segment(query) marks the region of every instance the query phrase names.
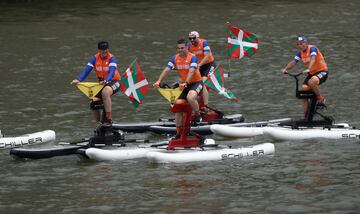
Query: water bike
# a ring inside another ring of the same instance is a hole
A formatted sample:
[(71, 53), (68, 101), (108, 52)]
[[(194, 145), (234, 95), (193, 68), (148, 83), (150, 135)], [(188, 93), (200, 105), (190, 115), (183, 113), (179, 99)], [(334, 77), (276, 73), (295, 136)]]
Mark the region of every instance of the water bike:
[[(209, 105), (205, 106), (201, 95), (199, 101), (199, 106), (202, 111), (201, 115), (202, 121), (197, 124), (191, 123), (194, 132), (201, 134), (211, 133), (209, 125), (214, 124), (230, 124), (243, 122), (244, 118), (242, 114), (225, 115), (223, 112)], [(128, 132), (140, 133), (150, 131), (161, 134), (174, 134), (176, 131), (175, 125), (174, 118), (160, 118), (159, 121), (151, 122), (124, 123), (114, 123), (113, 128)], [(161, 95), (173, 105), (175, 101), (180, 95), (182, 91), (179, 88), (179, 83), (175, 83), (169, 86), (167, 83), (161, 83), (160, 87), (158, 90)], [(194, 115), (192, 115), (191, 120), (192, 122), (194, 119)]]
[[(166, 141), (150, 144), (145, 140), (129, 139), (125, 139), (124, 133), (110, 127), (98, 127), (94, 132), (94, 136), (92, 137), (71, 142), (61, 142), (57, 145), (53, 146), (45, 146), (34, 148), (12, 148), (9, 154), (16, 158), (33, 159), (41, 159), (71, 155), (77, 155), (83, 158), (101, 161), (115, 161), (144, 158), (154, 162), (173, 162), (180, 163), (201, 161), (222, 160), (234, 159), (239, 160), (248, 157), (254, 157), (273, 154), (275, 149), (273, 144), (267, 143), (252, 146), (237, 148), (232, 148), (228, 146), (223, 146), (215, 144), (213, 140), (209, 139), (204, 139), (198, 136), (189, 137), (185, 136), (186, 139), (194, 139), (189, 143), (181, 144), (181, 141)], [(39, 138), (42, 138), (42, 142), (53, 141), (55, 138), (55, 132), (51, 131), (45, 131), (26, 135), (22, 140), (26, 138), (31, 142), (36, 138), (39, 144)], [(29, 146), (31, 143), (22, 143)]]
[(56, 136), (54, 131), (50, 130), (44, 130), (44, 131), (26, 134), (24, 135), (12, 137), (8, 136), (3, 136), (0, 131), (0, 149), (8, 149), (21, 147), (31, 145), (45, 143), (49, 142), (54, 141)]
[[(113, 127), (106, 127), (100, 126), (96, 129), (93, 137), (75, 142), (67, 143), (62, 143), (56, 146), (27, 149), (21, 148), (11, 149), (10, 154), (16, 157), (32, 159), (48, 158), (58, 156), (76, 154), (82, 157), (98, 160), (124, 160), (131, 159), (146, 158), (152, 161), (161, 162), (174, 162), (181, 163), (186, 162), (214, 160), (241, 159), (245, 157), (251, 157), (272, 154), (274, 153), (274, 144), (268, 143), (248, 147), (236, 148), (232, 148), (215, 144), (215, 141), (211, 139), (206, 139), (199, 135), (191, 132), (191, 128), (192, 109), (188, 103), (186, 101), (173, 104), (171, 112), (183, 112), (183, 128), (181, 135), (178, 139), (171, 139), (167, 141), (150, 144), (145, 144), (134, 146), (126, 146), (127, 142), (134, 141), (125, 139), (123, 133)], [(117, 149), (113, 148), (117, 145)], [(105, 147), (105, 149), (98, 147)]]
[[(285, 140), (297, 140), (318, 138), (337, 139), (359, 139), (360, 131), (346, 123), (339, 123), (335, 124), (333, 118), (322, 114), (318, 111), (316, 104), (317, 104), (316, 95), (312, 92), (299, 90), (298, 78), (302, 73), (297, 74), (289, 74), (289, 76), (293, 77), (296, 83), (295, 92), (295, 96), (299, 99), (309, 99), (309, 107), (307, 111), (305, 119), (299, 120), (278, 121), (260, 124), (256, 124), (245, 127), (237, 127), (225, 125), (211, 125), (211, 131), (217, 135), (225, 137), (235, 138), (254, 137), (260, 135), (265, 135), (274, 139)], [(321, 119), (314, 119), (316, 115)]]
[(108, 127), (98, 126), (94, 132), (94, 136), (71, 142), (61, 142), (57, 145), (37, 147), (38, 148), (12, 148), (10, 151), (10, 155), (20, 158), (33, 159), (39, 159), (76, 154), (76, 151), (80, 149), (96, 147), (109, 147), (107, 146), (116, 147), (124, 147), (128, 143), (141, 143), (148, 142), (147, 140), (125, 139), (124, 133), (118, 130)]
[(259, 145), (236, 148), (232, 148), (227, 146), (207, 147), (178, 148), (175, 150), (168, 150), (166, 145), (161, 145), (154, 147), (154, 144), (150, 145), (140, 145), (136, 147), (123, 147), (109, 150), (97, 148), (79, 149), (77, 152), (83, 157), (98, 161), (123, 161), (135, 159), (146, 159), (152, 162), (163, 163), (183, 163), (205, 161), (216, 161), (235, 160), (240, 161), (244, 158), (251, 158), (267, 155), (272, 155), (275, 151), (274, 144), (270, 143), (257, 144)]
[[(296, 83), (295, 94), (298, 99), (307, 99), (309, 102), (309, 106), (307, 110), (305, 119), (292, 121), (290, 122), (284, 122), (277, 125), (279, 126), (269, 127), (271, 126), (263, 128), (263, 133), (268, 136), (275, 139), (282, 140), (298, 140), (319, 138), (332, 139), (360, 139), (360, 130), (355, 128), (346, 123), (334, 123), (333, 117), (322, 115), (318, 110), (317, 105), (317, 101), (315, 93), (311, 91), (305, 91), (299, 90), (298, 76), (299, 76), (303, 73), (293, 74), (288, 73), (288, 75), (294, 78)], [(313, 119), (318, 115), (321, 119)]]
[(119, 161), (133, 159), (146, 158), (153, 162), (170, 163), (180, 163), (206, 161), (236, 159), (241, 159), (245, 157), (250, 157), (273, 154), (275, 150), (274, 145), (270, 143), (266, 143), (248, 147), (237, 148), (233, 148), (216, 144), (214, 140), (205, 138), (191, 131), (191, 127), (192, 109), (185, 99), (175, 102), (171, 109), (172, 113), (183, 113), (183, 127), (179, 138), (173, 138), (167, 141), (149, 145), (142, 145), (135, 147), (120, 148), (111, 150), (94, 148), (78, 149), (77, 154), (90, 159), (101, 161)]

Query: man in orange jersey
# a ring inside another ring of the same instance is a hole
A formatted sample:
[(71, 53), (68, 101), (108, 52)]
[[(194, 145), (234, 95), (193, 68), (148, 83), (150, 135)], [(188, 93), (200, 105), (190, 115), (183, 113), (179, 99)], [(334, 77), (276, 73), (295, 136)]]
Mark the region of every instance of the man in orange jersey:
[[(207, 40), (200, 38), (199, 34), (197, 31), (193, 31), (189, 33), (189, 37), (190, 43), (188, 43), (188, 49), (191, 53), (195, 54), (198, 58), (198, 65), (202, 78), (203, 82), (207, 79), (210, 71), (214, 69), (215, 69), (216, 65), (209, 45), (208, 44)], [(208, 104), (208, 97), (209, 97), (207, 88), (205, 86), (202, 94), (205, 106), (209, 105)]]
[[(195, 113), (195, 122), (198, 123), (201, 121), (199, 106), (197, 99), (198, 95), (202, 92), (203, 88), (203, 83), (198, 67), (198, 60), (196, 56), (188, 51), (186, 45), (186, 39), (180, 39), (177, 43), (178, 54), (172, 56), (166, 67), (163, 70), (158, 79), (154, 84), (154, 87), (159, 88), (160, 84), (169, 73), (173, 70), (177, 70), (179, 72), (182, 82), (179, 88), (184, 89), (178, 99), (186, 99), (192, 108)], [(175, 113), (175, 120), (177, 129), (177, 133), (180, 134), (182, 129), (182, 120), (183, 116), (182, 113)]]
[[(307, 68), (302, 73), (307, 76), (304, 81), (302, 86), (302, 90), (306, 91), (310, 90), (314, 92), (317, 98), (317, 108), (325, 107), (325, 100), (323, 96), (321, 96), (319, 85), (323, 83), (327, 80), (328, 76), (328, 68), (326, 63), (322, 54), (318, 48), (308, 43), (306, 37), (301, 35), (296, 38), (296, 44), (300, 49), (297, 53), (292, 61), (288, 63), (282, 71), (285, 74), (296, 65), (299, 60), (303, 62)], [(306, 117), (307, 108), (308, 110), (309, 103), (307, 99), (303, 99), (302, 104), (305, 115)]]
[[(71, 82), (72, 84), (76, 84), (85, 80), (85, 79), (92, 70), (95, 69), (98, 80), (100, 84), (105, 84), (105, 86), (93, 99), (90, 103), (90, 108), (92, 112), (93, 117), (97, 122), (101, 122), (103, 126), (108, 127), (112, 126), (112, 105), (111, 96), (120, 90), (120, 76), (119, 72), (117, 68), (117, 62), (115, 56), (112, 55), (109, 50), (109, 43), (106, 41), (102, 41), (98, 43), (98, 52), (95, 56), (91, 57), (87, 65), (83, 71), (78, 77)], [(99, 111), (104, 108), (105, 114), (101, 120), (100, 118), (101, 112)]]

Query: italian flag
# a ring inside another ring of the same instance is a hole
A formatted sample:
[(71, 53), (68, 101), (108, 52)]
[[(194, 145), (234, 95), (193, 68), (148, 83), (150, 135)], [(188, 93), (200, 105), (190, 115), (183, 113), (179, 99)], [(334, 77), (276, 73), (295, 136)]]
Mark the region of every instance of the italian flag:
[(221, 65), (219, 65), (213, 70), (209, 72), (208, 78), (205, 82), (206, 85), (210, 87), (210, 89), (215, 90), (213, 91), (219, 92), (217, 93), (224, 96), (228, 99), (232, 101), (238, 101), (238, 100), (232, 92), (224, 87), (224, 72)]
[(139, 64), (138, 65), (137, 59), (135, 59), (124, 73), (122, 76), (121, 80), (122, 84), (121, 85), (121, 89), (129, 98), (135, 107), (138, 107), (140, 103), (141, 105), (144, 98), (144, 97), (147, 92), (149, 86), (148, 82), (145, 78)]
[(231, 59), (232, 58), (239, 58), (239, 59), (245, 56), (250, 57), (255, 54), (258, 48), (258, 44), (259, 42), (256, 35), (250, 32), (246, 32), (234, 26), (230, 25), (228, 25), (227, 35), (228, 41), (228, 53)]

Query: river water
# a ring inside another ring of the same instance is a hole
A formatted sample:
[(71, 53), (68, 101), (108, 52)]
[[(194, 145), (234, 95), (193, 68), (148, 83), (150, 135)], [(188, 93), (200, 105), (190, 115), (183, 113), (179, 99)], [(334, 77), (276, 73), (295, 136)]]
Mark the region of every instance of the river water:
[[(82, 70), (90, 56), (96, 52), (96, 43), (103, 39), (109, 40), (111, 52), (117, 56), (119, 69), (123, 71), (136, 57), (149, 82), (153, 83), (172, 55), (176, 53), (176, 41), (195, 29), (208, 40), (218, 64), (232, 74), (226, 83), (240, 100), (236, 103), (230, 103), (214, 93), (210, 94), (210, 103), (229, 114), (242, 113), (248, 122), (288, 117), (301, 118), (301, 106), (294, 96), (294, 81), (289, 77), (281, 74), (280, 70), (292, 59), (297, 50), (294, 39), (297, 34), (306, 34), (310, 43), (318, 46), (325, 56), (329, 66), (330, 75), (328, 80), (321, 88), (329, 104), (326, 114), (333, 116), (337, 122), (345, 122), (360, 127), (360, 117), (358, 113), (359, 99), (360, 55), (358, 51), (360, 34), (359, 22), (360, 2), (355, 0), (288, 1), (284, 0), (176, 1), (104, 1), (37, 0), (13, 1), (0, 2), (0, 128), (5, 135), (18, 135), (48, 129), (56, 130), (57, 140), (49, 145), (62, 141), (69, 141), (91, 135), (95, 125), (90, 116), (86, 97), (69, 84)], [(351, 142), (320, 140), (275, 142), (275, 156), (234, 161), (181, 164), (153, 164), (143, 160), (119, 162), (97, 162), (85, 161), (73, 156), (31, 161), (15, 160), (9, 156), (8, 151), (0, 151), (0, 213), (358, 213), (360, 209), (360, 163), (359, 141)], [(160, 117), (171, 116), (166, 101), (151, 87), (142, 105), (135, 110), (123, 93), (113, 96), (114, 122), (153, 121)], [(258, 53), (250, 58), (228, 60), (226, 56), (226, 22), (258, 35), (260, 42)], [(250, 139), (228, 141), (212, 135), (223, 144), (238, 146), (253, 145), (271, 140), (261, 137)], [(164, 138), (151, 133), (134, 137), (155, 140)], [(294, 73), (304, 68), (299, 64)]]

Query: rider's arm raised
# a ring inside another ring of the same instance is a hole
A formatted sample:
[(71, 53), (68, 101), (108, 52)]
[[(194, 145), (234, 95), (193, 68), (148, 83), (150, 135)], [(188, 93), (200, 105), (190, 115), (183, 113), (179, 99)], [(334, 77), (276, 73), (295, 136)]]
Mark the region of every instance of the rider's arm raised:
[(153, 85), (153, 86), (157, 88), (159, 87), (161, 82), (171, 71), (171, 70), (175, 68), (175, 56), (172, 56), (172, 57), (165, 68), (163, 70), (158, 79)]
[(160, 83), (169, 73), (170, 75), (171, 69), (169, 67), (165, 67), (159, 77), (158, 80)]
[(284, 73), (288, 73), (288, 70), (291, 70), (296, 64), (296, 62), (295, 61), (291, 61), (291, 63), (290, 61), (282, 71)]
[(158, 80), (152, 85), (156, 88), (160, 87), (160, 84), (163, 79), (171, 72), (171, 69), (169, 67), (165, 67), (160, 75), (158, 79)]
[(285, 68), (281, 70), (285, 74), (287, 74), (289, 69), (290, 71), (297, 63), (301, 58), (301, 53), (299, 52), (297, 52), (293, 60), (287, 64)]

